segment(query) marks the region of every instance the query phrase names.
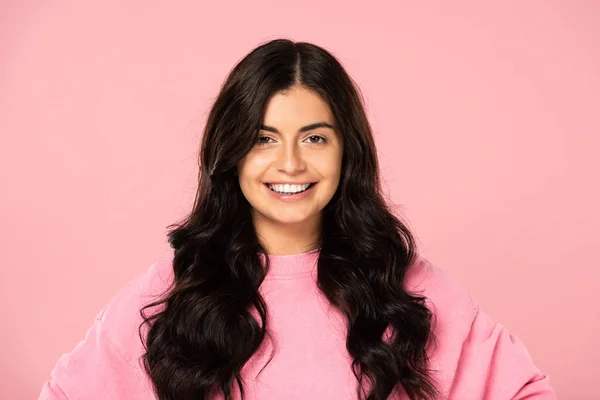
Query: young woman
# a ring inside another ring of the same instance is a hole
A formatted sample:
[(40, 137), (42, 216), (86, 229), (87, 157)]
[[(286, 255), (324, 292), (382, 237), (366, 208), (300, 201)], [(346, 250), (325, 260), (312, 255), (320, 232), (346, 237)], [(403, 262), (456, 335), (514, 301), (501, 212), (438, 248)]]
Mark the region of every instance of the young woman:
[(488, 317), (458, 283), (416, 253), (413, 236), (387, 206), (382, 195), (376, 151), (370, 127), (357, 89), (339, 62), (325, 50), (309, 43), (275, 40), (257, 47), (235, 66), (223, 86), (208, 117), (200, 153), (200, 174), (197, 198), (189, 216), (168, 233), (174, 257), (156, 263), (133, 280), (106, 305), (80, 344), (70, 353), (62, 356), (43, 387), (40, 399), (250, 399), (332, 399), (454, 399), (458, 400), (555, 399), (548, 377), (535, 366), (522, 342)]

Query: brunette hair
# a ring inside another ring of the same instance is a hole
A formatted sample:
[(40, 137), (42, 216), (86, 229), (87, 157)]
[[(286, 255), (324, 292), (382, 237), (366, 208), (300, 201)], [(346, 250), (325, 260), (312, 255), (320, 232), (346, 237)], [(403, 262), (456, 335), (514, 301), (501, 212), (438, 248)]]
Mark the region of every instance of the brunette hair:
[[(426, 298), (406, 291), (404, 281), (406, 270), (417, 258), (415, 241), (409, 230), (391, 210), (382, 193), (376, 149), (359, 90), (338, 60), (329, 52), (315, 44), (279, 39), (258, 46), (235, 65), (223, 85), (211, 109), (204, 130), (200, 152), (199, 186), (193, 208), (183, 221), (170, 227), (168, 238), (173, 251), (174, 283), (162, 299), (142, 307), (143, 324), (148, 325), (143, 362), (158, 397), (163, 400), (205, 399), (216, 390), (226, 399), (231, 399), (233, 385), (237, 384), (244, 399), (241, 370), (268, 335), (267, 306), (258, 290), (269, 268), (268, 256), (264, 264), (258, 255), (268, 255), (259, 242), (252, 222), (250, 205), (242, 193), (235, 173), (236, 165), (255, 145), (265, 107), (270, 96), (299, 84), (319, 95), (329, 105), (343, 139), (342, 173), (336, 193), (323, 210), (317, 284), (322, 293), (347, 319), (347, 350), (353, 359), (352, 369), (357, 379), (357, 398), (371, 400), (384, 400), (400, 384), (411, 399), (432, 399), (438, 395), (428, 367), (427, 345), (436, 339), (432, 332), (433, 314), (425, 305)], [(145, 309), (161, 305), (161, 311), (147, 317)], [(383, 336), (388, 328), (392, 333), (388, 339)], [(365, 379), (371, 388), (365, 390)], [(250, 313), (257, 311), (258, 320)]]

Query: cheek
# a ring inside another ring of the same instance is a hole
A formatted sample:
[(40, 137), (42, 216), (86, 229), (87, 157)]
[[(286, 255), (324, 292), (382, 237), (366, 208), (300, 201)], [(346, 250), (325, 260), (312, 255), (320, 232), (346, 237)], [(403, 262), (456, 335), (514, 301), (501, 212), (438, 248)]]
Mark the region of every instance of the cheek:
[(251, 153), (246, 156), (239, 164), (239, 169), (243, 172), (244, 176), (253, 177), (259, 176), (265, 172), (273, 161), (273, 156), (268, 152), (261, 152), (256, 154)]
[(257, 179), (260, 174), (262, 169), (260, 159), (249, 155), (238, 163), (238, 177), (241, 183), (253, 181)]
[(238, 167), (238, 182), (241, 189), (243, 193), (247, 198), (251, 194), (252, 182), (256, 180), (253, 176), (253, 169), (250, 164), (244, 163), (240, 163)]
[(341, 158), (336, 154), (330, 154), (324, 157), (319, 157), (319, 159), (315, 160), (315, 163), (313, 164), (322, 176), (324, 178), (328, 180), (336, 180), (339, 178), (341, 171)]

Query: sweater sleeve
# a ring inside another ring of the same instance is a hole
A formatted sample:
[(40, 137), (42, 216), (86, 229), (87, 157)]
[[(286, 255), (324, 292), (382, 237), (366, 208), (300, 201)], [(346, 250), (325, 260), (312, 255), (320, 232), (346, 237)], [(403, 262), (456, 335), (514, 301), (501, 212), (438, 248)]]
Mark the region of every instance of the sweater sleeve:
[(101, 320), (96, 320), (86, 333), (85, 337), (71, 352), (61, 356), (51, 373), (51, 379), (43, 384), (39, 400), (118, 399), (140, 399), (143, 392), (139, 378), (130, 364), (115, 346), (104, 328)]
[(140, 358), (144, 351), (140, 338), (138, 329), (141, 323), (140, 308), (147, 303), (156, 299), (168, 285), (170, 277), (170, 262), (156, 262), (128, 282), (104, 307), (96, 316), (93, 324), (87, 331), (84, 338), (71, 351), (61, 356), (51, 372), (49, 380), (43, 384), (39, 400), (114, 400), (120, 399), (137, 400), (146, 400), (155, 398), (150, 381), (145, 373)]
[(474, 317), (468, 334), (463, 344), (449, 398), (453, 400), (472, 399), (499, 400), (556, 400), (557, 398), (551, 386), (549, 377), (541, 372), (534, 364), (523, 342), (517, 337), (513, 335), (502, 325), (493, 321), (490, 317), (477, 306), (474, 307)]

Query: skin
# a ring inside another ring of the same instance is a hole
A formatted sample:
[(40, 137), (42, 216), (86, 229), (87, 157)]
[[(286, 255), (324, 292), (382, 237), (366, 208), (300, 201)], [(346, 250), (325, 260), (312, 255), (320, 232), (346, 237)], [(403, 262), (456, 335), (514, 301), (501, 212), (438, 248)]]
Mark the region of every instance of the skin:
[[(252, 217), (259, 240), (270, 255), (287, 255), (308, 252), (318, 247), (322, 210), (332, 198), (339, 184), (343, 150), (342, 138), (335, 125), (335, 121), (329, 106), (321, 97), (300, 85), (296, 85), (287, 91), (274, 94), (266, 105), (262, 124), (258, 139), (253, 148), (238, 164), (238, 179), (242, 191), (252, 208)], [(265, 183), (284, 183), (287, 182), (317, 182), (309, 197), (293, 202), (283, 202), (273, 197)], [(315, 127), (305, 130), (301, 128), (324, 122), (332, 127)]]

